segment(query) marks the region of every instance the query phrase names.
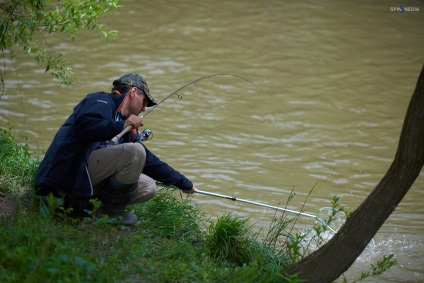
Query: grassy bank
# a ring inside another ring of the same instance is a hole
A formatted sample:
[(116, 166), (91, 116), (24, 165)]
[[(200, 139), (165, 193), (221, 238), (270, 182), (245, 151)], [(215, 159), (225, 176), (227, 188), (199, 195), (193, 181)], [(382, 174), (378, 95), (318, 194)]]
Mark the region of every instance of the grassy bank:
[[(310, 252), (309, 247), (321, 242), (325, 227), (320, 226), (314, 227), (315, 237), (305, 242), (305, 236), (292, 231), (297, 218), (286, 219), (284, 215), (275, 219), (265, 236), (260, 238), (251, 229), (247, 219), (231, 214), (224, 215), (213, 222), (191, 200), (169, 188), (162, 188), (154, 199), (146, 203), (138, 204), (129, 207), (140, 219), (138, 226), (128, 228), (112, 223), (107, 217), (96, 218), (94, 213), (89, 217), (76, 220), (69, 217), (69, 212), (60, 208), (60, 199), (49, 198), (39, 201), (31, 194), (32, 180), (39, 161), (25, 144), (17, 144), (10, 128), (2, 131), (0, 138), (2, 168), (0, 172), (0, 191), (5, 195), (15, 198), (28, 200), (32, 204), (26, 209), (20, 209), (14, 214), (0, 214), (0, 282), (282, 282), (299, 282), (296, 276), (283, 276), (280, 272)], [(391, 266), (391, 258), (385, 258), (378, 267), (361, 277), (378, 275)], [(334, 202), (334, 211), (340, 210), (338, 203)], [(98, 207), (99, 203), (95, 201), (94, 206)]]

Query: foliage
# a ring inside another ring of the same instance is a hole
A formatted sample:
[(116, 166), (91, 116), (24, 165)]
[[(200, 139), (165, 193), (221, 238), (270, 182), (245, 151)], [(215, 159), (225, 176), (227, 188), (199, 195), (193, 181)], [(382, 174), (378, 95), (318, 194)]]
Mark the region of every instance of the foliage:
[[(33, 178), (39, 163), (38, 157), (36, 158), (31, 158), (31, 153), (27, 144), (19, 144), (15, 142), (16, 136), (12, 131), (13, 128), (10, 126), (5, 129), (0, 129), (0, 163), (2, 164), (0, 168), (0, 192), (8, 193), (8, 194), (16, 196), (21, 196), (28, 192), (28, 188), (32, 188)], [(26, 140), (26, 136), (20, 133), (20, 138)]]
[(117, 31), (113, 30), (109, 30), (103, 25), (98, 22), (98, 18), (119, 7), (119, 0), (26, 0), (6, 0), (0, 3), (0, 48), (4, 57), (13, 56), (15, 47), (21, 47), (24, 53), (35, 56), (35, 61), (45, 67), (45, 71), (52, 74), (63, 84), (67, 85), (72, 83), (72, 75), (73, 71), (61, 54), (54, 51), (48, 40), (48, 35), (57, 32), (69, 34), (70, 38), (74, 40), (77, 33), (84, 29), (93, 30), (97, 30), (107, 41), (109, 37), (117, 36)]
[(315, 247), (319, 247), (326, 243), (330, 239), (334, 236), (335, 232), (339, 230), (344, 223), (348, 217), (350, 217), (351, 213), (346, 211), (340, 204), (340, 198), (335, 195), (331, 201), (331, 207), (320, 208), (321, 219), (323, 219), (323, 223), (321, 223), (313, 228), (314, 235), (311, 242), (308, 244), (312, 244)]
[[(371, 270), (369, 271), (362, 271), (359, 277), (351, 282), (360, 282), (367, 278), (372, 277), (377, 277), (379, 276), (389, 269), (394, 265), (398, 263), (397, 262), (394, 258), (393, 260), (394, 254), (387, 255), (389, 256), (384, 255), (382, 259), (378, 261), (376, 265), (372, 264), (370, 266)], [(343, 282), (348, 283), (347, 279), (343, 276)]]
[[(0, 280), (3, 282), (42, 282), (47, 278), (52, 281), (60, 282), (78, 282), (81, 277), (85, 277), (94, 269), (94, 265), (88, 261), (85, 256), (73, 253), (72, 248), (60, 241), (59, 232), (57, 227), (48, 225), (42, 234), (39, 229), (32, 229), (32, 223), (27, 221), (33, 218), (20, 217), (13, 220), (18, 222), (20, 226), (25, 226), (27, 229), (19, 230), (16, 226), (9, 228), (1, 227), (0, 232), (4, 238), (14, 239), (6, 242), (3, 240), (0, 246), (0, 251), (2, 255), (0, 259)], [(50, 254), (56, 254), (52, 258)]]
[[(295, 262), (301, 259), (304, 255), (302, 252), (302, 242), (305, 236), (299, 232), (294, 234), (294, 227), (299, 217), (292, 218), (288, 218), (288, 214), (284, 213), (279, 217), (277, 217), (277, 210), (266, 235), (263, 241), (264, 246), (269, 250), (275, 251), (276, 256), (279, 260), (278, 262), (278, 266), (284, 268), (288, 267), (290, 264)], [(287, 201), (287, 205), (295, 195), (292, 191)]]
[(213, 256), (221, 260), (226, 260), (241, 265), (248, 263), (252, 260), (252, 256), (254, 252), (252, 249), (256, 248), (254, 244), (255, 237), (252, 234), (250, 229), (246, 225), (248, 219), (241, 219), (230, 214), (219, 217), (216, 223), (211, 223), (205, 243), (211, 251)]
[(184, 239), (190, 241), (197, 241), (200, 236), (202, 229), (198, 219), (203, 219), (204, 213), (192, 204), (191, 205), (190, 198), (178, 198), (171, 193), (172, 189), (169, 187), (163, 187), (154, 198), (148, 202), (143, 203), (132, 206), (132, 211), (138, 215), (140, 214), (141, 224), (155, 231), (155, 235), (175, 239)]
[[(52, 218), (53, 214), (45, 213), (19, 211), (10, 218), (2, 218), (0, 229), (1, 240), (0, 249), (2, 256), (0, 260), (0, 282), (90, 282), (95, 278), (100, 282), (115, 282), (122, 274), (114, 272), (122, 257), (118, 251), (112, 256), (108, 256), (103, 253), (102, 244), (109, 244), (111, 249), (119, 249), (119, 238), (115, 234), (116, 230), (113, 226), (92, 227), (83, 226), (83, 222), (80, 226), (72, 226), (57, 222)], [(96, 231), (92, 230), (96, 227)]]

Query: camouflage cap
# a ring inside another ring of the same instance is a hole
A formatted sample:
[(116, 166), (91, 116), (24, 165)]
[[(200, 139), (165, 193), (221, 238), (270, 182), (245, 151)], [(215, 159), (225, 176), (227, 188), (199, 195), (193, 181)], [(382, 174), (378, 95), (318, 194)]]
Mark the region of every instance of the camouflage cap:
[(147, 82), (143, 76), (136, 74), (126, 74), (121, 77), (120, 78), (113, 81), (113, 86), (122, 85), (127, 85), (135, 87), (141, 90), (145, 93), (148, 98), (148, 100), (147, 107), (151, 107), (155, 105), (157, 105), (157, 103), (150, 93), (148, 87)]

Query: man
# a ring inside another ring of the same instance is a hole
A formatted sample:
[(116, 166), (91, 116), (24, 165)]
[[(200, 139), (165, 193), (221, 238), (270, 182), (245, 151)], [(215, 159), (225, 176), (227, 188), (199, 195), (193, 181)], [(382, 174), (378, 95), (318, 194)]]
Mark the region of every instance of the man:
[[(154, 155), (138, 139), (138, 127), (143, 126), (142, 120), (138, 115), (145, 111), (145, 107), (151, 107), (157, 104), (150, 93), (146, 80), (138, 74), (126, 74), (113, 82), (112, 93), (98, 92), (89, 94), (74, 108), (73, 112), (66, 121), (59, 129), (37, 171), (35, 179), (35, 188), (38, 195), (45, 195), (52, 193), (57, 196), (65, 196), (65, 207), (71, 207), (76, 211), (82, 211), (87, 208), (88, 200), (95, 197), (102, 201), (101, 212), (110, 216), (119, 218), (124, 225), (133, 225), (137, 223), (137, 216), (124, 210), (126, 205), (150, 200), (157, 192), (155, 180), (168, 185), (173, 185), (187, 193), (193, 193), (197, 191), (190, 180)], [(132, 126), (133, 130), (123, 136), (115, 146), (109, 141), (123, 131), (127, 126)]]

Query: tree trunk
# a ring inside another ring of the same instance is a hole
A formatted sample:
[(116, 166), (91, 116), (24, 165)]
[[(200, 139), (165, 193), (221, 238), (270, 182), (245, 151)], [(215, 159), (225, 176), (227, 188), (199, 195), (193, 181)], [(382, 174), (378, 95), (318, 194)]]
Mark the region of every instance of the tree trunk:
[(332, 282), (345, 272), (362, 252), (408, 191), (419, 174), (424, 163), (424, 67), (423, 67), (407, 111), (394, 161), (383, 178), (372, 192), (347, 220), (335, 236), (318, 250), (282, 272), (286, 274), (294, 274), (298, 273), (300, 278), (304, 279), (308, 282)]

